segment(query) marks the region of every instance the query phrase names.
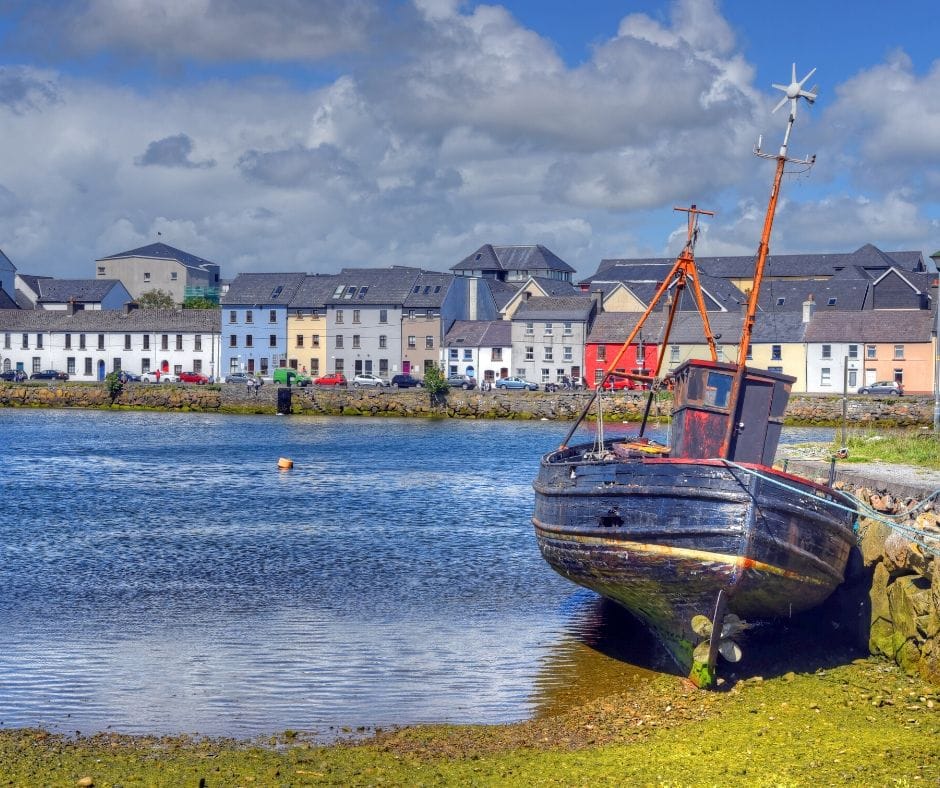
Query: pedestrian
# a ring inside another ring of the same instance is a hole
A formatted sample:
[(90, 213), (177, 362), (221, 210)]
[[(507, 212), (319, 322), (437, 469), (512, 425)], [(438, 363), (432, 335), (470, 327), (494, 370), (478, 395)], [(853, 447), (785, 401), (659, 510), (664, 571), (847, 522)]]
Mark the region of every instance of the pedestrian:
[(251, 376), (246, 379), (246, 394), (250, 396), (253, 392), (254, 386), (254, 380)]

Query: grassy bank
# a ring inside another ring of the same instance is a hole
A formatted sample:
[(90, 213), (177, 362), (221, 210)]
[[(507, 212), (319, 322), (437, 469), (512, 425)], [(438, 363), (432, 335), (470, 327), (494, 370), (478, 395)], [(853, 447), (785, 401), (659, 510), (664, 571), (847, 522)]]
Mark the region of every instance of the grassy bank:
[(660, 676), (638, 691), (601, 698), (557, 716), (506, 726), (444, 726), (414, 727), (377, 735), (362, 743), (317, 747), (290, 733), (262, 743), (176, 738), (133, 738), (110, 735), (70, 739), (30, 730), (0, 732), (0, 785), (77, 785), (83, 778), (97, 786), (368, 785), (521, 785), (542, 784), (799, 785), (834, 784), (895, 785), (936, 784), (940, 779), (940, 698), (937, 690), (904, 675), (894, 666), (866, 659), (811, 673), (749, 679), (718, 693), (704, 693), (671, 676)]
[[(902, 430), (884, 431), (867, 430), (846, 432), (848, 454), (844, 462), (881, 462), (897, 465), (909, 465), (934, 469), (940, 469), (940, 440), (932, 431), (918, 430)], [(841, 434), (837, 429), (830, 452), (835, 453), (841, 449)]]

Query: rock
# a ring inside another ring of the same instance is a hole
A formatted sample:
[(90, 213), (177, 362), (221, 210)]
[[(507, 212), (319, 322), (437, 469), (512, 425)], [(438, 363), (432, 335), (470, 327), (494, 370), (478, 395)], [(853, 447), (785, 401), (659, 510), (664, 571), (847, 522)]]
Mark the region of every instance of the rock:
[(927, 558), (921, 546), (905, 537), (902, 533), (895, 531), (888, 536), (884, 543), (884, 552), (886, 568), (894, 574), (905, 574), (914, 573), (923, 575), (927, 567)]
[(877, 520), (863, 519), (860, 524), (859, 531), (859, 543), (864, 565), (869, 566), (882, 560), (884, 544), (893, 531), (888, 525)]
[(81, 788), (92, 788), (94, 785), (94, 781), (90, 776), (86, 776), (79, 779), (75, 784)]

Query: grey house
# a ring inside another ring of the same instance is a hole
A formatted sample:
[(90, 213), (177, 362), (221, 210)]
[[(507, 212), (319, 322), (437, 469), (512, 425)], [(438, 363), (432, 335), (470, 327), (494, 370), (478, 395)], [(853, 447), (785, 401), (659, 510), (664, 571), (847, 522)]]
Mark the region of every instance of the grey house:
[(133, 300), (129, 292), (118, 279), (57, 279), (49, 277), (22, 275), (17, 275), (17, 295), (21, 307), (49, 311), (59, 311), (69, 309), (70, 305), (76, 310), (113, 310), (122, 309), (124, 305)]
[(520, 245), (498, 246), (486, 244), (449, 269), (458, 276), (492, 279), (508, 282), (525, 282), (531, 277), (570, 282), (575, 269), (544, 246), (540, 245)]
[(579, 377), (583, 375), (585, 341), (598, 310), (598, 298), (584, 296), (538, 297), (530, 298), (520, 305), (512, 318), (512, 358), (513, 374), (541, 384), (550, 382), (561, 383), (564, 377)]
[(188, 297), (204, 297), (214, 301), (219, 300), (220, 270), (219, 265), (163, 243), (156, 243), (101, 258), (96, 261), (96, 279), (120, 279), (135, 300), (145, 292), (160, 289), (171, 294), (176, 303), (181, 304)]

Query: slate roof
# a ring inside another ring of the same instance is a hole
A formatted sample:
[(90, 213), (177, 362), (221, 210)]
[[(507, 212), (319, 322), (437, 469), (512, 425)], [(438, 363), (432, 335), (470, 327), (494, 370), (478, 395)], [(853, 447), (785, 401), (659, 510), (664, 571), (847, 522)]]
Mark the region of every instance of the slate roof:
[(216, 309), (134, 309), (125, 315), (124, 310), (80, 310), (71, 315), (63, 310), (52, 311), (3, 309), (0, 313), (0, 330), (59, 332), (186, 332), (212, 333), (220, 331), (220, 312)]
[(511, 347), (511, 322), (503, 320), (494, 321), (456, 321), (444, 337), (443, 344), (446, 347)]
[(190, 268), (205, 270), (205, 265), (219, 267), (214, 263), (163, 243), (156, 243), (105, 257), (99, 258), (97, 262), (138, 257), (170, 260), (174, 260)]
[[(375, 305), (403, 305), (421, 271), (417, 268), (401, 266), (393, 266), (384, 268), (344, 268), (336, 275), (336, 287), (327, 300), (328, 304), (339, 306), (346, 304)], [(343, 288), (341, 293), (337, 295), (339, 286)]]
[(232, 282), (228, 290), (220, 299), (220, 303), (225, 306), (239, 305), (252, 306), (288, 306), (307, 276), (303, 273), (240, 273)]
[(4, 252), (0, 249), (0, 268), (4, 268), (15, 271), (16, 267)]
[(306, 275), (303, 281), (296, 290), (289, 303), (290, 309), (324, 309), (328, 300), (339, 283), (336, 275), (328, 274), (318, 274), (316, 275)]
[(37, 278), (37, 283), (39, 295), (39, 303), (66, 303), (73, 299), (78, 303), (99, 303), (117, 286), (123, 287), (119, 279), (71, 279)]
[[(633, 264), (617, 262), (604, 270), (602, 277), (597, 275), (584, 281), (590, 284), (590, 290), (607, 287), (609, 282), (619, 282), (624, 284), (639, 298), (648, 305), (662, 282), (672, 272), (673, 262), (666, 263), (658, 261)], [(746, 300), (746, 296), (727, 279), (710, 275), (699, 268), (699, 279), (710, 311), (722, 308), (731, 311), (737, 309), (740, 303)], [(684, 295), (680, 310), (696, 310), (694, 299)]]
[[(603, 312), (598, 314), (585, 342), (595, 344), (623, 344), (636, 325), (643, 312)], [(665, 317), (663, 313), (657, 312), (650, 315), (643, 327), (642, 331), (644, 342), (658, 342), (661, 335)]]
[(850, 312), (817, 312), (810, 321), (805, 333), (805, 342), (856, 342), (860, 343), (929, 342), (931, 339), (935, 318), (931, 310), (878, 310), (876, 320), (871, 312), (854, 313)]
[(500, 246), (486, 244), (449, 269), (453, 271), (470, 270), (493, 270), (501, 272), (523, 270), (531, 271), (538, 270), (556, 270), (573, 274), (575, 269), (542, 245)]
[(494, 301), (497, 310), (501, 310), (509, 303), (519, 290), (519, 287), (499, 280), (486, 278), (482, 280), (489, 289)]
[(576, 295), (580, 292), (578, 288), (571, 283), (559, 280), (543, 277), (533, 276), (529, 278), (535, 282), (550, 296), (572, 296)]
[(448, 273), (422, 271), (412, 284), (411, 291), (405, 299), (403, 305), (405, 309), (418, 308), (440, 308), (455, 277)]
[(758, 300), (759, 306), (762, 310), (790, 311), (802, 313), (803, 303), (812, 294), (818, 311), (836, 310), (841, 311), (857, 311), (871, 307), (871, 278), (859, 278), (835, 277), (827, 280), (808, 280), (798, 281), (776, 280), (765, 281)]
[(587, 294), (576, 296), (546, 297), (532, 297), (521, 303), (514, 315), (513, 320), (521, 319), (532, 320), (557, 320), (588, 321), (595, 307), (594, 300)]
[(35, 293), (40, 294), (40, 285), (41, 281), (50, 279), (53, 277), (25, 274), (19, 274), (19, 279)]
[(2, 288), (0, 288), (0, 309), (8, 309), (19, 310), (20, 308), (15, 300)]

